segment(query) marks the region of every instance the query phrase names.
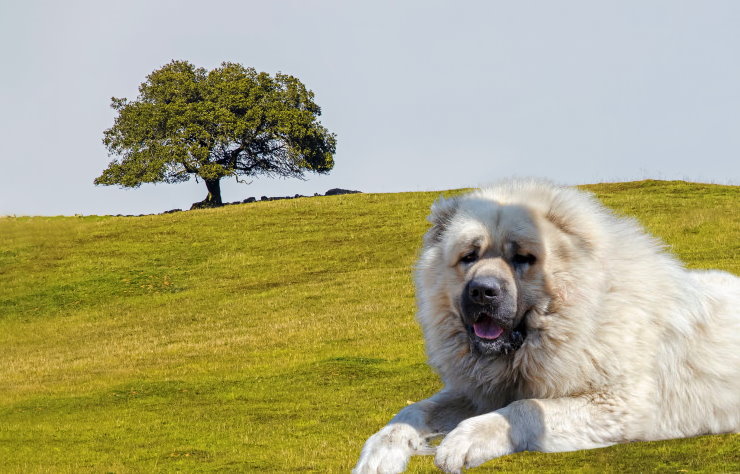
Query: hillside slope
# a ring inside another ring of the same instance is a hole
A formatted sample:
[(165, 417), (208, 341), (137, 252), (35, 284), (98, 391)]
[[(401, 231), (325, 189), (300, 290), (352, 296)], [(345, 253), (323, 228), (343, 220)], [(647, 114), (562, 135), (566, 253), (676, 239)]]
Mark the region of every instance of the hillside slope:
[[(411, 273), (430, 204), (439, 193), (404, 193), (380, 195), (367, 194), (287, 200), (138, 218), (95, 217), (1, 218), (0, 226), (0, 472), (225, 470), (346, 472), (355, 461), (364, 440), (407, 403), (429, 396), (441, 385), (425, 363), (421, 336), (415, 322)], [(619, 212), (637, 217), (650, 231), (666, 240), (690, 268), (720, 268), (740, 275), (740, 187), (647, 181), (586, 186)], [(586, 471), (703, 470), (708, 472), (740, 470), (740, 434), (618, 446), (599, 450), (558, 454), (523, 453), (494, 461), (480, 469), (558, 471), (577, 468)], [(428, 471), (432, 465), (430, 457), (412, 461), (411, 471)]]

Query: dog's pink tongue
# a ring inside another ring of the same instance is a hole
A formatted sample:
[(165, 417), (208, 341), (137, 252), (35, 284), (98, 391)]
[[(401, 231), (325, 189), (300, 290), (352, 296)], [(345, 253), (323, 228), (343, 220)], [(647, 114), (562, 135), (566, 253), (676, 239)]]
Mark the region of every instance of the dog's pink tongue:
[(497, 338), (504, 332), (503, 328), (495, 324), (493, 320), (489, 317), (485, 316), (475, 323), (474, 322), (473, 328), (475, 333), (479, 338), (493, 340)]

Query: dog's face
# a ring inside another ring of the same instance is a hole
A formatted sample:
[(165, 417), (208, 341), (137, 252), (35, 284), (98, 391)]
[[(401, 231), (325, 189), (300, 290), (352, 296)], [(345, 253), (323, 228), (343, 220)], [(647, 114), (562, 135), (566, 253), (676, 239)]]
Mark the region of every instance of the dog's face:
[(466, 199), (463, 205), (455, 206), (436, 233), (432, 230), (428, 236), (438, 248), (439, 265), (436, 270), (444, 283), (440, 289), (446, 292), (452, 314), (459, 318), (459, 326), (467, 335), (473, 353), (481, 357), (495, 357), (517, 351), (528, 341), (528, 317), (533, 310), (547, 306), (550, 298), (545, 283), (543, 266), (546, 248), (542, 229), (537, 217), (530, 209), (520, 205), (502, 205), (486, 200)]

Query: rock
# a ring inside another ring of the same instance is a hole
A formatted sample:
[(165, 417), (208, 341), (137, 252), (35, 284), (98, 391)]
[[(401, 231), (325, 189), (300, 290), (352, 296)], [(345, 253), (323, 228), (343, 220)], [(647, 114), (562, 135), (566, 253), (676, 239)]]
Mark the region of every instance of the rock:
[(183, 210), (178, 208), (179, 209), (173, 209), (166, 211), (165, 211), (161, 214), (168, 214), (177, 212), (181, 212)]
[(242, 203), (252, 203), (256, 201), (256, 198), (254, 197), (250, 197), (248, 198), (243, 200)]
[(203, 201), (197, 202), (192, 205), (190, 209), (190, 210), (199, 209), (203, 209), (214, 208), (223, 206), (223, 204), (205, 200)]
[(361, 191), (352, 190), (348, 190), (339, 188), (335, 188), (328, 190), (325, 194), (325, 196), (341, 195), (346, 194), (350, 194), (361, 193)]

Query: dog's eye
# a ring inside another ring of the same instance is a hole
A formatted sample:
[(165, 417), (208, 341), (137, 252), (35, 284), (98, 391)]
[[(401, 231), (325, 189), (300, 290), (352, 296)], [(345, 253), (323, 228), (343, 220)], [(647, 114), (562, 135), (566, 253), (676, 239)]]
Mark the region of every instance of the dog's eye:
[(515, 265), (531, 265), (535, 263), (536, 257), (530, 254), (515, 254), (512, 261)]
[(460, 262), (463, 263), (469, 264), (475, 262), (478, 258), (476, 251), (472, 251), (460, 257)]

